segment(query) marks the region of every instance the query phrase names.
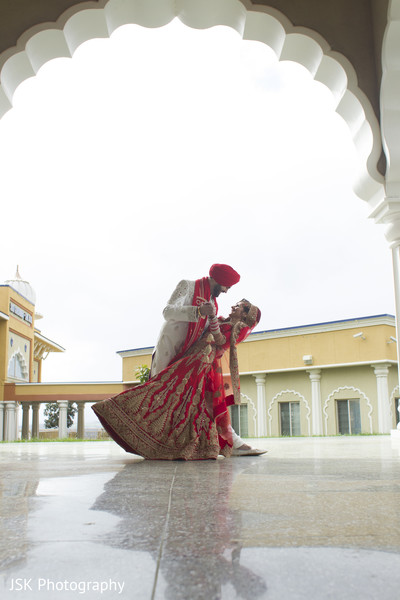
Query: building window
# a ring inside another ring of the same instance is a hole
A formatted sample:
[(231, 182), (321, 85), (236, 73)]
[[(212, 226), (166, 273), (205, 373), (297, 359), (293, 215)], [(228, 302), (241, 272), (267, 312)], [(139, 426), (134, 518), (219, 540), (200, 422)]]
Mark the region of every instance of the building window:
[(280, 420), (281, 436), (301, 436), (300, 417), (300, 402), (279, 402), (280, 410)]
[(400, 398), (395, 398), (395, 417), (396, 427), (400, 421), (400, 415), (399, 411), (400, 405)]
[(8, 370), (8, 376), (17, 379), (26, 379), (26, 375), (23, 372), (23, 365), (21, 360), (19, 356), (18, 355), (14, 355), (11, 359), (9, 363)]
[(242, 404), (238, 405), (234, 405), (230, 407), (231, 423), (234, 430), (239, 436), (244, 437), (248, 437), (248, 408), (247, 404)]
[(348, 434), (353, 435), (361, 433), (361, 425), (360, 404), (358, 399), (354, 400), (336, 400), (337, 408), (337, 417), (339, 434), (344, 435)]

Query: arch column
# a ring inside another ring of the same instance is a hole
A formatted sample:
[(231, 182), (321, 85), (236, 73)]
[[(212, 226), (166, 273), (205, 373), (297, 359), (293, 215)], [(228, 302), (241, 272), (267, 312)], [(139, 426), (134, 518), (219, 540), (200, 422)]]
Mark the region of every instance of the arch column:
[(84, 410), (85, 412), (85, 402), (77, 402), (78, 411), (77, 430), (77, 435), (78, 439), (82, 439), (84, 438), (85, 430), (85, 421), (84, 419), (85, 415)]
[(321, 369), (312, 369), (307, 371), (309, 375), (311, 382), (312, 410), (312, 435), (323, 435), (322, 411), (321, 400)]
[(14, 441), (16, 438), (15, 432), (16, 430), (16, 424), (15, 420), (16, 412), (16, 402), (13, 401), (5, 403), (5, 424), (4, 441)]
[[(396, 197), (386, 198), (377, 206), (370, 216), (374, 218), (376, 223), (387, 225), (385, 236), (389, 243), (392, 251), (392, 258), (395, 302), (396, 324), (397, 350), (397, 356), (400, 357), (400, 196)], [(400, 369), (398, 375), (400, 385)]]
[(257, 437), (263, 437), (267, 436), (266, 409), (266, 388), (265, 384), (266, 380), (266, 374), (259, 374), (254, 376), (255, 378), (257, 389)]
[(377, 394), (378, 416), (378, 429), (379, 433), (389, 433), (391, 429), (389, 398), (388, 376), (390, 364), (372, 364), (376, 376), (377, 384)]
[(21, 438), (24, 439), (29, 439), (29, 426), (30, 408), (30, 404), (26, 402), (22, 402), (22, 427)]
[(40, 404), (39, 402), (35, 402), (32, 406), (32, 412), (33, 410), (32, 419), (32, 429), (31, 436), (36, 439), (39, 438), (39, 412)]
[(58, 400), (57, 402), (59, 406), (59, 437), (60, 439), (65, 438), (68, 436), (67, 420), (68, 400)]
[(382, 45), (382, 74), (380, 104), (380, 111), (381, 131), (383, 146), (387, 161), (387, 167), (385, 177), (385, 198), (380, 202), (371, 215), (377, 223), (387, 225), (386, 236), (392, 250), (396, 315), (397, 341), (397, 355), (399, 361), (400, 353), (400, 225), (400, 106), (398, 99), (400, 60), (400, 0), (390, 0), (388, 8), (386, 27)]

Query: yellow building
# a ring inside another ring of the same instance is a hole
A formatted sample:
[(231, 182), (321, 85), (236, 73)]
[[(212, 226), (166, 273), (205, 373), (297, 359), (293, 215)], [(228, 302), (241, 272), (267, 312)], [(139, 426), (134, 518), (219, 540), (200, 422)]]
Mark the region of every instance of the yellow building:
[[(50, 352), (63, 352), (64, 348), (44, 336), (35, 324), (43, 316), (35, 310), (36, 296), (30, 283), (22, 279), (17, 268), (15, 278), (8, 280), (0, 286), (0, 429), (0, 440), (5, 432), (9, 429), (6, 439), (15, 439), (12, 429), (17, 427), (17, 419), (15, 413), (19, 406), (14, 403), (2, 403), (5, 399), (5, 384), (10, 383), (37, 383), (41, 381), (42, 367), (43, 361)], [(37, 411), (40, 405), (35, 405), (33, 420), (37, 424)]]
[(11, 441), (19, 438), (19, 412), (22, 408), (22, 419), (21, 438), (26, 439), (39, 437), (39, 410), (42, 403), (59, 402), (59, 423), (58, 434), (60, 438), (67, 437), (67, 410), (69, 402), (76, 403), (78, 408), (77, 423), (77, 436), (82, 439), (85, 433), (84, 416), (86, 402), (90, 403), (107, 398), (123, 391), (126, 387), (121, 382), (83, 383), (64, 382), (60, 383), (42, 383), (42, 364), (50, 352), (63, 352), (64, 348), (44, 336), (35, 324), (43, 316), (35, 310), (36, 295), (30, 283), (21, 279), (18, 269), (14, 279), (8, 280), (0, 286), (0, 440)]
[[(36, 295), (31, 285), (22, 279), (17, 268), (15, 278), (0, 285), (0, 393), (2, 393), (5, 381), (14, 382), (41, 382), (42, 362), (47, 356), (49, 352), (63, 352), (64, 348), (45, 337), (37, 327), (36, 322), (43, 316), (35, 310)], [(4, 396), (0, 396), (1, 401)]]
[[(232, 422), (235, 430), (243, 436), (318, 435), (389, 433), (396, 425), (399, 419), (398, 406), (399, 388), (398, 383), (395, 318), (390, 315), (374, 316), (253, 333), (238, 348), (242, 402), (240, 406), (232, 407)], [(152, 347), (117, 352), (123, 358), (123, 381), (127, 382), (135, 379), (135, 373), (138, 366), (151, 363)]]

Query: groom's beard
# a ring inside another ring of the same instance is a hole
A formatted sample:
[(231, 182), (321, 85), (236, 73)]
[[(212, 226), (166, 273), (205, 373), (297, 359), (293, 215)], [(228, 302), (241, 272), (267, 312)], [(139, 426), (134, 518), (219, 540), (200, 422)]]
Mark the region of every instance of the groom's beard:
[(222, 290), (222, 289), (221, 285), (217, 284), (216, 284), (213, 291), (212, 296), (215, 298), (217, 298), (220, 294)]

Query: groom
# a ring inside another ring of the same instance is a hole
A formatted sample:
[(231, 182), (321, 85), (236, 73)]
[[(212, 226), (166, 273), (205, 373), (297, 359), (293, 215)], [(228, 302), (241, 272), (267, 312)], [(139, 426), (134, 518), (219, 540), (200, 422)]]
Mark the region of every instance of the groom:
[[(159, 336), (153, 355), (150, 376), (153, 377), (169, 365), (181, 358), (188, 348), (192, 346), (202, 335), (208, 323), (208, 317), (218, 312), (217, 298), (221, 293), (225, 293), (240, 280), (240, 276), (231, 266), (224, 264), (213, 264), (210, 269), (209, 276), (195, 281), (184, 280), (180, 281), (163, 311), (165, 322), (162, 327)], [(233, 455), (239, 456), (264, 454), (264, 451), (254, 449), (247, 445), (232, 429), (233, 445)]]

